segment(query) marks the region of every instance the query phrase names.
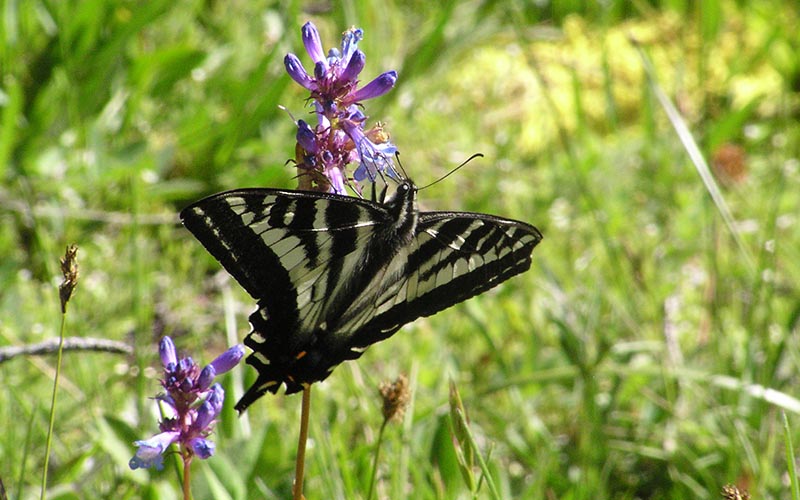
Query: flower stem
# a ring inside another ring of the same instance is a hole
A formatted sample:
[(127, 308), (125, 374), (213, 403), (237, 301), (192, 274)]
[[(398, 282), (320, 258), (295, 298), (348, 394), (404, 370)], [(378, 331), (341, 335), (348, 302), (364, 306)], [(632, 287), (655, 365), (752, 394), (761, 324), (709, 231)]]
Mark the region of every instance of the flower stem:
[(56, 403), (57, 389), (59, 382), (63, 350), (66, 313), (66, 309), (62, 309), (60, 331), (59, 335), (60, 339), (57, 354), (57, 363), (51, 400), (51, 404), (49, 418), (49, 425), (47, 434), (41, 485), (41, 492), (40, 496), (41, 500), (46, 499), (47, 476), (49, 465), (49, 460), (54, 426)]
[(373, 494), (375, 482), (377, 474), (377, 470), (379, 459), (380, 451), (382, 443), (384, 431), (389, 420), (385, 418), (380, 428), (373, 460), (373, 465), (369, 488), (367, 496), (367, 500), (371, 500)]
[(183, 496), (184, 500), (192, 500), (191, 488), (190, 486), (191, 468), (190, 470), (191, 462), (191, 456), (186, 456), (189, 454), (184, 454), (183, 459), (184, 466), (183, 477)]
[(309, 420), (311, 385), (304, 385), (303, 391), (301, 417), (301, 425), (297, 452), (296, 465), (293, 500), (303, 500), (303, 484), (305, 461), (305, 453), (308, 434), (308, 426)]

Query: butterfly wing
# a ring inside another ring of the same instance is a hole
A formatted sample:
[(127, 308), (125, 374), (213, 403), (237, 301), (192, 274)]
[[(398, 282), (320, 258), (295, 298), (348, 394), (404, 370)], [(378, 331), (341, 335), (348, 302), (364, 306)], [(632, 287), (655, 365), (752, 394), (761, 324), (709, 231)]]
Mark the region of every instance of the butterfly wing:
[(484, 214), (456, 212), (422, 212), (419, 217), (414, 240), (395, 259), (391, 268), (402, 268), (397, 281), (376, 299), (375, 306), (352, 340), (354, 346), (365, 347), (390, 336), (405, 324), (420, 317), (429, 316), (486, 291), (513, 276), (530, 269), (532, 250), (542, 239), (541, 233), (533, 226), (526, 223)]
[(260, 376), (236, 406), (241, 411), (266, 392), (276, 392), (283, 383), (288, 394), (301, 390), (303, 385), (325, 379), (338, 363), (359, 357), (366, 347), (393, 334), (403, 325), (421, 316), (428, 316), (485, 291), (530, 267), (532, 250), (542, 237), (537, 229), (525, 223), (482, 214), (451, 212), (417, 212), (414, 203), (415, 191), (409, 182), (396, 199), (380, 204), (355, 198), (309, 192), (266, 189), (235, 190), (205, 198), (181, 212), (183, 223), (224, 267), (258, 301), (258, 309), (249, 317), (253, 328), (244, 343), (254, 350), (247, 362), (256, 368)]
[(286, 382), (288, 393), (299, 391), (302, 383), (324, 379), (335, 364), (353, 357), (349, 349), (349, 329), (340, 322), (347, 310), (360, 299), (364, 300), (364, 288), (399, 248), (386, 230), (394, 219), (381, 204), (349, 197), (309, 192), (266, 189), (232, 190), (211, 196), (188, 207), (181, 212), (182, 222), (236, 280), (258, 301), (258, 310), (249, 317), (253, 330), (244, 342), (255, 351), (247, 361), (259, 370), (259, 388), (276, 392), (281, 382)]

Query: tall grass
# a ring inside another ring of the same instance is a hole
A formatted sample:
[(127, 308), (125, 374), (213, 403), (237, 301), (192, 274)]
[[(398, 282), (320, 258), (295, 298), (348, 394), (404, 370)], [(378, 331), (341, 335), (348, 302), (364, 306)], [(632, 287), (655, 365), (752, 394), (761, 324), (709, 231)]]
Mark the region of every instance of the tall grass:
[[(173, 498), (178, 490), (169, 471), (129, 471), (132, 443), (155, 430), (146, 397), (157, 392), (157, 339), (168, 333), (185, 350), (219, 352), (231, 336), (244, 337), (252, 301), (177, 223), (177, 210), (206, 193), (239, 186), (292, 186), (293, 123), (278, 105), (303, 118), (302, 96), (282, 71), (285, 52), (303, 53), (298, 28), (312, 18), (330, 47), (350, 24), (365, 29), (366, 77), (397, 68), (399, 86), (369, 111), (387, 122), (408, 174), (422, 186), (478, 151), (486, 156), (419, 195), (427, 209), (476, 210), (527, 220), (545, 233), (531, 271), (497, 290), (407, 328), (316, 385), (303, 490), (311, 498), (367, 498), (382, 417), (377, 386), (407, 371), (414, 397), (402, 425), (386, 428), (375, 481), (376, 498), (510, 498), (716, 498), (727, 483), (760, 498), (797, 497), (791, 442), (797, 443), (798, 330), (800, 323), (800, 233), (797, 12), (792, 2), (588, 2), (347, 2), (324, 11), (323, 4), (252, 2), (5, 1), (0, 9), (0, 347), (31, 344), (59, 336), (56, 257), (68, 241), (81, 246), (81, 290), (71, 303), (66, 327), (75, 335), (124, 341), (135, 348), (132, 356), (99, 352), (64, 352), (48, 477), (48, 498)], [(229, 407), (218, 429), (217, 454), (195, 472), (195, 498), (289, 498), (301, 398), (278, 396), (262, 399), (239, 420)], [(33, 498), (41, 479), (56, 357), (26, 355), (1, 362), (0, 477), (11, 498)], [(712, 173), (731, 217), (724, 217), (647, 79), (631, 37), (637, 39), (653, 65), (653, 80), (669, 99)], [(448, 402), (452, 378), (469, 419), (458, 436)], [(239, 378), (222, 378), (230, 401), (255, 377), (247, 367)], [(474, 449), (474, 462), (458, 461), (466, 442)]]

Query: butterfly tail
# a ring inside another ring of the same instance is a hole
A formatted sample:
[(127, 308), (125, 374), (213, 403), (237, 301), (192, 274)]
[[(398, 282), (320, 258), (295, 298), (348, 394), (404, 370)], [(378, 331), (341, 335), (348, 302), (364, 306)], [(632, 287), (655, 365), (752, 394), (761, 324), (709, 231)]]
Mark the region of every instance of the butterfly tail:
[(299, 392), (303, 389), (303, 385), (291, 380), (284, 380), (284, 374), (275, 369), (275, 367), (264, 363), (258, 358), (258, 353), (255, 352), (247, 358), (247, 363), (257, 369), (259, 374), (256, 380), (239, 400), (236, 405), (235, 408), (240, 414), (246, 410), (250, 405), (268, 392), (276, 395), (282, 384), (286, 384), (286, 395)]

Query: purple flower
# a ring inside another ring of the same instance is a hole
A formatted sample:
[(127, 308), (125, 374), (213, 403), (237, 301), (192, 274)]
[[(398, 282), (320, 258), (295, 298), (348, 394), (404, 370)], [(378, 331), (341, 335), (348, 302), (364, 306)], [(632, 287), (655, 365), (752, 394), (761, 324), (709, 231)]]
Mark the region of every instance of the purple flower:
[(292, 79), (305, 88), (312, 91), (316, 88), (313, 80), (304, 69), (301, 62), (295, 55), (290, 53), (285, 56), (284, 63), (287, 72)]
[(379, 172), (384, 172), (390, 177), (397, 179), (399, 177), (394, 168), (392, 157), (397, 151), (397, 147), (388, 142), (381, 144), (375, 144), (367, 139), (361, 143), (359, 150), (361, 158), (361, 162), (354, 172), (353, 176), (355, 180), (360, 182), (368, 178), (371, 182), (378, 178)]
[(237, 344), (227, 350), (222, 354), (213, 360), (210, 365), (214, 367), (217, 375), (222, 374), (234, 368), (242, 359), (245, 353), (244, 346), (241, 344)]
[(359, 50), (357, 50), (350, 59), (344, 71), (341, 73), (340, 78), (347, 81), (354, 81), (363, 69), (366, 61), (366, 57), (364, 53)]
[(132, 469), (154, 467), (161, 469), (163, 465), (163, 454), (173, 442), (180, 446), (180, 453), (184, 460), (190, 460), (193, 455), (203, 459), (210, 457), (214, 450), (214, 444), (206, 439), (213, 429), (215, 421), (222, 409), (224, 400), (224, 391), (219, 384), (211, 384), (216, 375), (221, 374), (233, 368), (244, 357), (244, 347), (240, 344), (230, 348), (201, 370), (197, 364), (188, 356), (178, 359), (173, 341), (168, 337), (164, 337), (160, 343), (159, 351), (164, 370), (164, 376), (161, 383), (166, 392), (155, 397), (169, 409), (170, 415), (159, 424), (161, 432), (150, 439), (134, 442), (138, 449), (134, 457), (130, 460), (129, 465)]
[[(302, 27), (303, 44), (314, 65), (313, 75), (308, 73), (296, 55), (288, 53), (283, 61), (290, 77), (310, 92), (318, 122), (313, 128), (303, 120), (298, 120), (297, 143), (295, 160), (300, 173), (300, 187), (346, 195), (348, 185), (360, 194), (362, 181), (373, 181), (383, 173), (397, 179), (392, 157), (398, 151), (380, 125), (364, 131), (365, 117), (360, 102), (383, 95), (393, 88), (397, 80), (396, 71), (386, 71), (359, 89), (358, 77), (365, 66), (366, 55), (357, 48), (364, 35), (362, 30), (354, 28), (345, 31), (342, 37), (341, 50), (331, 49), (325, 58), (319, 31), (309, 22)], [(358, 165), (352, 175), (347, 173), (347, 167), (352, 164)]]
[(352, 28), (343, 32), (342, 43), (342, 53), (341, 57), (344, 61), (345, 65), (349, 63), (352, 56), (357, 52), (357, 45), (363, 38), (363, 31), (359, 28)]
[(298, 131), (296, 137), (297, 143), (305, 150), (313, 155), (317, 154), (319, 151), (316, 134), (306, 122), (302, 120), (298, 120)]
[(175, 431), (170, 431), (158, 434), (147, 440), (137, 441), (134, 443), (138, 448), (137, 452), (129, 462), (130, 468), (134, 470), (138, 468), (147, 468), (154, 467), (158, 470), (163, 469), (163, 454), (170, 445), (178, 440), (181, 432)]
[(159, 351), (162, 362), (165, 368), (166, 367), (177, 364), (177, 358), (175, 346), (173, 342), (170, 337), (164, 337), (161, 341), (159, 345)]
[(203, 368), (197, 380), (196, 386), (202, 391), (208, 389), (216, 375), (216, 371), (213, 365), (210, 364)]
[[(385, 172), (388, 176), (396, 179), (399, 178), (394, 168), (392, 157), (397, 151), (396, 146), (391, 143), (381, 126), (377, 126), (367, 133), (363, 131), (359, 123), (350, 120), (342, 122), (345, 129), (356, 146), (359, 159), (359, 166), (354, 172), (353, 176), (356, 181), (360, 182), (368, 178), (370, 182), (375, 180), (380, 172)], [(380, 140), (374, 143), (368, 134)], [(357, 114), (353, 114), (358, 119)]]
[(365, 86), (353, 93), (350, 97), (353, 103), (360, 101), (378, 97), (383, 95), (393, 88), (397, 79), (397, 73), (394, 71), (389, 71), (380, 75)]
[(197, 437), (199, 438), (193, 438), (189, 443), (189, 447), (192, 449), (193, 453), (201, 459), (206, 459), (213, 455), (215, 448), (215, 444), (207, 439)]
[(197, 412), (197, 415), (192, 427), (199, 432), (207, 428), (211, 425), (222, 409), (224, 398), (224, 392), (222, 388), (219, 384), (214, 384), (211, 392), (207, 398), (200, 406)]
[(303, 42), (307, 52), (314, 63), (326, 62), (322, 45), (318, 30), (313, 23), (307, 22), (301, 29)]

